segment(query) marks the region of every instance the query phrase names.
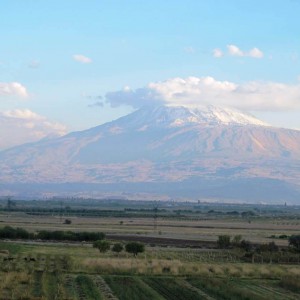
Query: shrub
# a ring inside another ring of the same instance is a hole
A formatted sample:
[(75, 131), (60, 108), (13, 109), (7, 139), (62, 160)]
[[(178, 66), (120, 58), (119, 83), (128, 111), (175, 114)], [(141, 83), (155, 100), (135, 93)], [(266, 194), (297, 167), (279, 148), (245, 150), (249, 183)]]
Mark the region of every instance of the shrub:
[(243, 218), (247, 218), (255, 216), (255, 213), (252, 211), (245, 211), (241, 213), (241, 214)]
[(33, 234), (29, 233), (29, 232), (22, 228), (16, 228), (16, 229), (10, 226), (5, 226), (4, 228), (0, 229), (0, 238), (18, 239), (24, 239), (33, 238)]
[(286, 239), (289, 237), (287, 235), (283, 234), (281, 236), (280, 234), (278, 238), (281, 239)]
[(270, 242), (268, 245), (268, 251), (273, 252), (278, 252), (279, 251), (279, 247), (277, 246), (275, 242)]
[(251, 251), (252, 250), (252, 246), (250, 242), (246, 240), (242, 240), (240, 244), (240, 247), (246, 251), (247, 252)]
[(217, 241), (218, 247), (222, 249), (227, 248), (230, 246), (230, 236), (228, 235), (221, 235), (217, 237), (219, 238), (218, 239)]
[(125, 247), (126, 251), (126, 252), (131, 253), (135, 256), (137, 256), (139, 252), (140, 253), (141, 253), (145, 251), (145, 247), (144, 244), (136, 242), (129, 242), (131, 243), (127, 243)]
[(104, 240), (98, 240), (93, 243), (93, 247), (98, 249), (101, 253), (107, 252), (110, 248), (110, 243), (108, 241)]
[(293, 235), (289, 237), (289, 245), (295, 249), (295, 250), (300, 252), (300, 235)]
[(43, 230), (39, 232), (38, 231), (37, 237), (38, 239), (47, 240), (59, 240), (80, 241), (93, 241), (102, 240), (105, 238), (105, 234), (101, 232), (82, 232), (62, 231), (51, 231)]
[(115, 243), (112, 248), (112, 251), (117, 253), (121, 253), (119, 252), (123, 251), (124, 248), (122, 244), (120, 243)]
[(235, 247), (236, 246), (240, 245), (240, 243), (242, 239), (242, 235), (235, 235), (232, 240), (232, 243)]

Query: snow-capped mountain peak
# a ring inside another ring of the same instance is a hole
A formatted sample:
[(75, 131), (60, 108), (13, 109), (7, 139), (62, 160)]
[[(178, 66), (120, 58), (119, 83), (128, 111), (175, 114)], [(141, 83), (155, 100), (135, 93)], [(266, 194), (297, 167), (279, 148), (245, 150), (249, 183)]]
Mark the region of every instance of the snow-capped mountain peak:
[(123, 127), (137, 128), (142, 131), (148, 128), (159, 127), (177, 127), (200, 124), (201, 125), (211, 126), (220, 125), (243, 125), (264, 126), (268, 126), (268, 124), (260, 120), (249, 114), (241, 112), (237, 110), (229, 108), (223, 108), (210, 105), (208, 106), (199, 106), (195, 107), (175, 106), (144, 107), (129, 115), (117, 120), (119, 126)]

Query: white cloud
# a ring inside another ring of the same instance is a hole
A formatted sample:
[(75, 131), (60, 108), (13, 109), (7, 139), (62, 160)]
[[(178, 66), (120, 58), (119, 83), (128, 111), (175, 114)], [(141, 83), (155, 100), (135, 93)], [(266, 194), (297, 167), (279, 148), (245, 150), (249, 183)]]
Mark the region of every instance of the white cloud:
[(38, 120), (42, 120), (45, 118), (33, 112), (28, 109), (14, 109), (16, 110), (11, 110), (5, 111), (1, 113), (2, 115), (9, 118), (22, 119)]
[(246, 57), (258, 58), (262, 58), (264, 56), (263, 52), (259, 49), (255, 47), (247, 52), (243, 51), (238, 47), (235, 45), (227, 45), (227, 47), (228, 51), (231, 56)]
[(257, 48), (254, 48), (250, 50), (248, 56), (255, 58), (262, 58), (263, 56), (263, 52)]
[(75, 54), (74, 56), (73, 54), (73, 58), (76, 62), (77, 61), (81, 63), (88, 64), (92, 62), (92, 60), (90, 58), (80, 54)]
[(244, 52), (240, 50), (237, 46), (233, 45), (228, 45), (227, 48), (230, 55), (235, 56), (245, 56)]
[(112, 92), (110, 92), (105, 95), (106, 101), (106, 103), (108, 103), (113, 107), (117, 107), (122, 105), (126, 105), (131, 106), (134, 108), (138, 108), (145, 105), (153, 105), (158, 104), (163, 102), (163, 100), (156, 97), (158, 96), (156, 91), (150, 88), (142, 88), (134, 90), (133, 90), (128, 87), (124, 87), (124, 89), (120, 91)]
[(221, 49), (216, 48), (216, 49), (213, 50), (213, 56), (217, 58), (223, 57), (224, 54), (223, 53)]
[(44, 138), (48, 136), (53, 136), (62, 135), (66, 133), (66, 127), (60, 123), (49, 121), (48, 119), (33, 112), (28, 109), (19, 109), (15, 110), (4, 111), (0, 112), (0, 149), (4, 149), (25, 143), (38, 141), (39, 139)]
[(124, 89), (120, 91), (111, 92), (106, 95), (106, 102), (113, 107), (124, 105), (128, 105), (137, 108), (147, 105), (157, 105), (161, 104), (194, 106), (210, 104), (233, 107), (244, 110), (269, 111), (279, 111), (296, 109), (300, 109), (300, 83), (294, 84), (286, 84), (274, 82), (260, 82), (256, 81), (239, 84), (227, 81), (219, 81), (211, 77), (190, 77), (186, 78), (173, 78), (162, 82), (150, 83), (146, 87), (133, 90)]
[(26, 98), (29, 96), (26, 88), (21, 84), (17, 82), (6, 83), (4, 82), (0, 82), (0, 96), (13, 96), (22, 98)]

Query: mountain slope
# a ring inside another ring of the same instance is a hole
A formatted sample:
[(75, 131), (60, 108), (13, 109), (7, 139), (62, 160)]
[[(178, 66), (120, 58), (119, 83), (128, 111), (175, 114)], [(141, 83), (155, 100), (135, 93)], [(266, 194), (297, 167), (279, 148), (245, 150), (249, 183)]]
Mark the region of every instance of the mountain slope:
[(87, 183), (102, 184), (131, 183), (142, 184), (163, 182), (167, 184), (179, 182), (184, 186), (183, 182), (204, 181), (213, 183), (216, 179), (226, 182), (252, 178), (262, 178), (261, 182), (267, 179), (280, 181), (297, 188), (300, 177), (300, 131), (274, 128), (251, 116), (234, 110), (210, 106), (194, 108), (162, 106), (154, 108), (144, 108), (120, 119), (84, 131), (71, 133), (65, 136), (24, 145), (0, 152), (1, 183)]

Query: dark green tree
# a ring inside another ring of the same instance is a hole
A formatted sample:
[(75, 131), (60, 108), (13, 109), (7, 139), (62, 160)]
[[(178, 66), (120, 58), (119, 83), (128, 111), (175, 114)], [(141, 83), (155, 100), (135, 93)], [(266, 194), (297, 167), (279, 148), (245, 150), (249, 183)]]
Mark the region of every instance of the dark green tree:
[(145, 251), (145, 247), (144, 244), (136, 242), (129, 242), (131, 243), (127, 243), (125, 247), (126, 251), (126, 252), (131, 253), (136, 257), (139, 254), (137, 253), (141, 253)]
[(124, 248), (122, 244), (120, 243), (115, 243), (112, 248), (112, 251), (119, 254), (122, 250), (123, 251)]
[(230, 242), (230, 236), (228, 235), (220, 235), (219, 237), (218, 235), (218, 239), (217, 241), (218, 247), (222, 249), (229, 248), (231, 243)]
[(251, 241), (243, 240), (242, 240), (240, 244), (240, 248), (244, 249), (247, 253), (248, 252), (252, 250), (252, 246), (250, 242)]
[(278, 252), (279, 250), (279, 248), (274, 241), (270, 242), (269, 241), (268, 247), (268, 251), (273, 252)]
[(289, 237), (289, 245), (297, 251), (300, 252), (300, 235), (293, 235)]
[(235, 235), (232, 240), (232, 244), (237, 247), (238, 246), (239, 246), (242, 239), (242, 235)]
[(93, 247), (98, 249), (101, 253), (103, 253), (107, 252), (110, 248), (110, 243), (108, 241), (104, 240), (98, 240), (93, 243)]

